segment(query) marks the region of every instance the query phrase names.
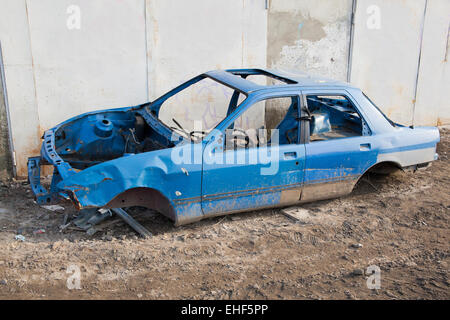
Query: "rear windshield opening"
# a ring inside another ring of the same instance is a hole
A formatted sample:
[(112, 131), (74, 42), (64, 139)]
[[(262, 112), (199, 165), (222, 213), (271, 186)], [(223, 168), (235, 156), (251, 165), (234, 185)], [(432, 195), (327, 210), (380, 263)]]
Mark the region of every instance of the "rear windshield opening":
[(266, 71), (262, 70), (253, 69), (251, 70), (227, 70), (232, 74), (240, 76), (245, 79), (253, 82), (260, 85), (279, 85), (294, 84), (298, 83), (288, 78), (281, 77)]

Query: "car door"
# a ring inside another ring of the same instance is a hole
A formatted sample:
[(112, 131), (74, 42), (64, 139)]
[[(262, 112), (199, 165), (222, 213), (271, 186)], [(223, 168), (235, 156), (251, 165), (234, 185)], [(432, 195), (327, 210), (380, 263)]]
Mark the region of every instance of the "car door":
[[(355, 100), (344, 90), (323, 90), (307, 90), (302, 92), (304, 104), (311, 114), (309, 123), (310, 129), (306, 130), (305, 145), (306, 154), (304, 187), (301, 200), (308, 201), (331, 198), (350, 193), (358, 179), (368, 168), (376, 162), (376, 147), (370, 130)], [(315, 135), (325, 137), (315, 140)]]
[[(300, 198), (304, 175), (305, 155), (305, 145), (300, 143), (300, 125), (299, 121), (300, 97), (297, 93), (283, 95), (263, 95), (253, 99), (249, 98), (227, 119), (220, 130), (208, 141), (203, 153), (202, 196), (202, 209), (204, 215), (218, 215), (229, 212), (243, 211), (252, 209), (276, 206), (298, 202)], [(278, 123), (278, 127), (271, 130), (269, 135), (264, 138), (259, 124), (251, 124), (256, 118), (261, 117), (256, 105), (260, 108), (263, 102), (266, 109), (267, 101), (273, 103), (278, 98), (287, 99), (291, 103), (286, 111), (286, 116)], [(245, 131), (246, 130), (250, 142), (251, 129), (260, 136), (250, 144), (245, 137), (244, 147), (240, 147), (235, 144), (233, 148), (229, 148), (230, 134), (230, 129), (233, 137)], [(281, 131), (282, 138), (278, 140), (281, 144), (274, 142)], [(247, 126), (242, 124), (248, 122)]]

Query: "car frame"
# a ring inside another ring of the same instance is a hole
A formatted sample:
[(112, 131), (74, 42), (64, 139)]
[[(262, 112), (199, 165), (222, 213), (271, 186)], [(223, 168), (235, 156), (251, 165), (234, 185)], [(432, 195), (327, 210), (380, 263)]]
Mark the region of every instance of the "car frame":
[[(408, 127), (392, 122), (357, 88), (347, 83), (299, 74), (263, 69), (232, 69), (206, 72), (182, 84), (154, 101), (137, 106), (96, 111), (74, 117), (44, 132), (41, 156), (28, 158), (29, 182), (39, 204), (53, 204), (70, 199), (78, 209), (93, 208), (118, 208), (141, 206), (160, 212), (178, 225), (189, 223), (217, 215), (268, 208), (281, 207), (312, 201), (348, 195), (362, 176), (370, 171), (387, 173), (397, 169), (422, 168), (437, 159), (436, 146), (439, 141), (439, 130), (434, 127)], [(212, 130), (196, 141), (188, 139), (158, 120), (159, 109), (165, 101), (203, 78), (210, 78), (244, 95), (246, 99), (238, 105)], [(247, 147), (226, 151), (226, 131), (235, 120), (259, 101), (277, 97), (289, 97), (296, 103), (297, 139), (295, 143)], [(319, 104), (327, 105), (328, 97), (342, 96), (352, 108), (350, 119), (359, 119), (362, 130), (361, 135), (311, 142), (311, 133), (318, 124), (308, 105), (319, 96)], [(276, 154), (278, 169), (277, 174), (261, 174), (261, 169), (270, 166), (263, 162), (230, 164), (213, 162), (215, 156), (231, 152), (249, 157), (254, 148)], [(134, 139), (133, 126), (138, 122), (154, 135), (150, 142), (167, 147), (151, 151), (120, 154), (125, 138)], [(191, 152), (194, 148), (200, 153), (200, 160), (189, 163), (174, 163), (173, 153)], [(41, 165), (53, 165), (54, 171), (49, 191), (40, 183), (40, 169)], [(253, 75), (261, 75), (282, 81), (282, 85), (261, 85), (246, 79)]]

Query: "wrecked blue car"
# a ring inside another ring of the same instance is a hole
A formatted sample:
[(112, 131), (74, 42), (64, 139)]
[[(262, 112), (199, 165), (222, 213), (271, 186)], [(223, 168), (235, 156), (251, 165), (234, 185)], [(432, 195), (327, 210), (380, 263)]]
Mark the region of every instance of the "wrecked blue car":
[[(238, 69), (206, 72), (184, 83), (152, 102), (136, 106), (91, 112), (74, 117), (45, 132), (40, 156), (28, 159), (29, 182), (39, 204), (53, 204), (69, 199), (78, 209), (95, 208), (107, 209), (140, 206), (157, 211), (171, 219), (176, 226), (219, 215), (265, 208), (279, 207), (341, 196), (350, 193), (360, 178), (367, 172), (387, 173), (399, 169), (424, 167), (437, 158), (436, 146), (439, 141), (439, 130), (434, 127), (407, 127), (390, 121), (361, 90), (345, 83), (305, 75), (258, 69)], [(54, 166), (51, 184), (45, 187), (41, 184), (40, 169), (44, 165)]]

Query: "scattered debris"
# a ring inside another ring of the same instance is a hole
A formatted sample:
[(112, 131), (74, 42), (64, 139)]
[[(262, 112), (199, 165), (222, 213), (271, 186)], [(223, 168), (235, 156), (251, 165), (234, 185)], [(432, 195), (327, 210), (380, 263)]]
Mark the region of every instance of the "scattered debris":
[(351, 247), (354, 248), (358, 249), (363, 247), (364, 246), (360, 243), (355, 243), (357, 244), (352, 244)]
[(46, 232), (45, 229), (38, 229), (33, 232), (35, 234), (44, 234)]
[(152, 235), (149, 231), (135, 220), (124, 210), (120, 208), (113, 208), (115, 209), (110, 209), (115, 213), (134, 229), (137, 232), (143, 237), (146, 238), (153, 236)]
[(87, 235), (92, 236), (98, 231), (98, 230), (93, 227), (91, 227), (87, 230), (86, 231)]
[(352, 275), (357, 276), (365, 275), (364, 274), (364, 270), (362, 269), (358, 269), (360, 268), (353, 270)]
[[(44, 295), (49, 299), (60, 299), (70, 295), (85, 299), (138, 299), (138, 294), (142, 294), (142, 299), (422, 299), (450, 299), (448, 248), (449, 205), (446, 184), (450, 171), (448, 160), (439, 160), (428, 171), (396, 176), (375, 175), (370, 179), (380, 191), (375, 193), (371, 186), (363, 182), (350, 197), (297, 206), (309, 210), (308, 224), (300, 224), (272, 209), (235, 215), (242, 221), (232, 221), (233, 215), (212, 218), (189, 226), (174, 227), (168, 219), (160, 214), (149, 218), (150, 212), (138, 207), (125, 210), (155, 235), (151, 239), (134, 241), (140, 237), (116, 215), (94, 226), (97, 231), (91, 238), (80, 228), (73, 232), (67, 227), (62, 234), (58, 230), (68, 212), (67, 224), (81, 213), (63, 203), (66, 209), (58, 213), (43, 209), (31, 201), (32, 195), (22, 192), (29, 187), (21, 187), (16, 192), (0, 186), (0, 208), (8, 208), (9, 214), (0, 214), (0, 299), (39, 299)], [(83, 290), (68, 292), (65, 282), (70, 275), (67, 271), (72, 262), (80, 267)], [(381, 289), (368, 289), (367, 284), (375, 284), (374, 272), (366, 272), (366, 267), (377, 265), (381, 271)], [(450, 146), (450, 130), (440, 147), (439, 155)], [(45, 235), (33, 235), (33, 231), (39, 228), (46, 229)], [(26, 239), (25, 243), (14, 239), (20, 231)], [(422, 192), (422, 186), (433, 185), (427, 192)], [(106, 234), (115, 237), (113, 241), (106, 241)], [(351, 245), (359, 243), (364, 246), (358, 249)], [(112, 221), (118, 221), (114, 225), (102, 228)], [(257, 283), (259, 290), (249, 288)], [(49, 185), (49, 178), (43, 178), (45, 184)], [(195, 240), (195, 235), (201, 235), (200, 240)], [(423, 220), (429, 227), (421, 226)], [(380, 197), (387, 206), (379, 202)]]
[(93, 227), (95, 225), (107, 219), (108, 218), (112, 217), (112, 213), (110, 210), (94, 209), (85, 209), (80, 211), (79, 215), (73, 221), (74, 224), (78, 227), (86, 231)]
[(68, 218), (69, 217), (68, 213), (65, 213), (64, 216), (62, 226), (63, 224), (63, 226), (67, 224)]
[(92, 235), (107, 228), (119, 223), (123, 221), (121, 219), (116, 219), (108, 221), (107, 221), (97, 225), (94, 227), (92, 227), (86, 231), (88, 235)]
[(5, 214), (9, 212), (8, 210), (4, 208), (0, 208), (0, 214)]
[(41, 207), (51, 211), (61, 211), (65, 210), (65, 208), (59, 205), (42, 205)]
[(2, 279), (1, 281), (0, 279), (0, 285), (6, 285), (7, 284), (7, 280), (6, 279)]
[(62, 225), (58, 228), (60, 228), (60, 232), (61, 232), (71, 225), (72, 222), (69, 222), (69, 223)]
[[(117, 208), (109, 210), (110, 209), (86, 209), (82, 210), (76, 218), (70, 222), (60, 226), (61, 231), (66, 228), (73, 229), (73, 228), (68, 226), (72, 223), (80, 230), (84, 230), (90, 236), (103, 229), (108, 226), (115, 224), (122, 220), (128, 224), (138, 233), (144, 238), (152, 236), (150, 232), (129, 215), (125, 210)], [(107, 218), (112, 218), (115, 214), (123, 220), (117, 219), (109, 221), (105, 223), (104, 222)], [(66, 217), (63, 221), (67, 221)]]
[(388, 290), (386, 290), (385, 293), (388, 297), (395, 299), (398, 299), (398, 297)]
[(281, 213), (297, 222), (299, 222), (304, 224), (308, 223), (305, 220), (309, 218), (309, 212), (307, 209), (296, 207), (292, 207), (290, 208), (283, 209), (282, 208)]
[(20, 235), (16, 235), (15, 238), (17, 240), (24, 242), (26, 239), (24, 236), (19, 234)]
[(350, 291), (346, 290), (344, 293), (347, 297), (349, 299), (355, 299), (355, 297)]

